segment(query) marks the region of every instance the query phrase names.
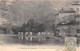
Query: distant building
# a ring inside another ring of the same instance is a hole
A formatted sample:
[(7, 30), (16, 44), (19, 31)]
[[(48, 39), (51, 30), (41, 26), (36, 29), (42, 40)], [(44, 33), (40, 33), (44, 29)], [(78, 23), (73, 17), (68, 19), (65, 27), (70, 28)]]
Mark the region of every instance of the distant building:
[(61, 22), (70, 22), (68, 21), (74, 20), (74, 19), (73, 15), (74, 16), (76, 12), (76, 11), (72, 9), (74, 8), (69, 8), (65, 9), (63, 8), (59, 11), (58, 16), (59, 17), (57, 17), (60, 23)]
[(72, 6), (78, 15), (80, 12), (80, 1), (75, 1), (71, 3)]
[(80, 14), (79, 16), (80, 8), (79, 10), (78, 6), (80, 6), (80, 4), (75, 2), (71, 4), (73, 7), (77, 7), (76, 8), (68, 8), (66, 9), (62, 8), (59, 12), (58, 16), (58, 20), (59, 22), (57, 26), (57, 30), (59, 34), (57, 35), (61, 36), (65, 36), (63, 37), (68, 36), (75, 36), (79, 37), (80, 35)]

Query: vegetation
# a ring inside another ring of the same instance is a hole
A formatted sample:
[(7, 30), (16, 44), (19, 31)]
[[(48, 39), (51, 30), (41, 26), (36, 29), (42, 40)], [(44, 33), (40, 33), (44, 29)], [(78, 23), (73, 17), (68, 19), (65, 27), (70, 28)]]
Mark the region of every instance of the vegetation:
[(28, 32), (33, 32), (34, 33), (41, 32), (45, 31), (45, 27), (44, 24), (42, 24), (34, 22), (34, 21), (35, 20), (31, 19), (26, 23), (28, 24), (24, 24), (20, 27), (14, 27), (13, 26), (12, 31), (16, 34), (21, 31), (21, 32), (25, 32), (23, 33)]

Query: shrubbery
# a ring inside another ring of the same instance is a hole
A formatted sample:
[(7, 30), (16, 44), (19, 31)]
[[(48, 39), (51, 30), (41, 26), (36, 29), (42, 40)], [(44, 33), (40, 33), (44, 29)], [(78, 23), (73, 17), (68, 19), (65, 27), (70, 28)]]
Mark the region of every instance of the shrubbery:
[(35, 33), (40, 32), (44, 32), (45, 31), (45, 27), (44, 24), (38, 23), (33, 20), (35, 19), (30, 19), (25, 25), (25, 23), (20, 27), (13, 27), (12, 30), (14, 33), (15, 34), (17, 34), (19, 32), (25, 32), (23, 33), (27, 32), (31, 32)]
[(31, 19), (26, 23), (28, 24), (23, 24), (21, 28), (21, 31), (24, 32), (35, 32), (33, 33), (41, 32), (45, 31), (45, 27), (44, 24), (41, 24), (36, 22), (32, 19)]

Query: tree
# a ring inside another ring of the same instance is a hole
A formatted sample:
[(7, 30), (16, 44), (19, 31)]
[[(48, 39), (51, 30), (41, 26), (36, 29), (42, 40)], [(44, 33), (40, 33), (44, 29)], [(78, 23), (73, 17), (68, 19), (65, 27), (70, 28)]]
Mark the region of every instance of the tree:
[(6, 19), (7, 14), (8, 10), (6, 2), (8, 1), (4, 0), (1, 0), (0, 3), (0, 16), (1, 14), (0, 18), (4, 21), (1, 21), (3, 24)]
[(29, 22), (27, 21), (31, 18), (33, 18), (38, 22), (39, 22), (43, 23), (45, 18), (48, 13), (52, 12), (52, 8), (50, 7), (52, 7), (50, 2), (48, 1), (27, 1), (17, 0), (13, 2), (12, 3), (14, 4), (9, 6), (9, 11), (8, 15), (10, 15), (8, 17), (10, 21), (11, 22), (15, 24), (15, 25), (19, 25), (20, 26), (27, 22)]
[(33, 33), (41, 32), (45, 31), (45, 27), (44, 24), (37, 23), (32, 19), (30, 19), (27, 24), (23, 24), (22, 28), (20, 29), (24, 32), (35, 32)]
[[(27, 30), (25, 30), (25, 28), (26, 26), (30, 26), (27, 28), (28, 29), (28, 31), (33, 31), (33, 32), (36, 32), (34, 31), (34, 28), (36, 31), (44, 31), (45, 30), (45, 26), (48, 29), (47, 27), (50, 27), (50, 25), (49, 26), (46, 26), (48, 23), (50, 23), (50, 22), (46, 22), (47, 20), (50, 17), (49, 21), (53, 19), (53, 24), (55, 22), (55, 14), (53, 12), (54, 12), (52, 5), (50, 1), (22, 1), (22, 0), (15, 0), (12, 2), (12, 5), (8, 5), (8, 12), (6, 18), (8, 19), (8, 22), (12, 23), (12, 25), (14, 25), (14, 26), (22, 26), (22, 30), (21, 31), (27, 31)], [(31, 21), (27, 21), (31, 19), (34, 19), (35, 22), (32, 21), (32, 22)], [(50, 16), (47, 15), (51, 14)], [(51, 14), (52, 12), (53, 14)], [(35, 22), (37, 22), (36, 24)], [(42, 28), (39, 28), (42, 27)], [(40, 29), (38, 30), (38, 29)], [(48, 16), (48, 17), (47, 17)], [(50, 17), (51, 16), (51, 17)], [(47, 24), (46, 23), (47, 23)], [(30, 27), (30, 28), (29, 28)], [(41, 30), (40, 30), (41, 29)]]
[(17, 26), (13, 26), (15, 27), (12, 27), (12, 32), (13, 30), (14, 34), (18, 34), (18, 32), (21, 32), (21, 27)]

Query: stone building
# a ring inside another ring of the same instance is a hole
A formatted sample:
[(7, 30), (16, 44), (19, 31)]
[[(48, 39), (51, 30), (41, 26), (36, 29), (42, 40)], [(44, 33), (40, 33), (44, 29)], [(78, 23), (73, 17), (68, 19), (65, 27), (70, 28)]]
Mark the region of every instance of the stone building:
[[(80, 35), (80, 14), (79, 16), (80, 10), (79, 8), (80, 4), (75, 2), (74, 2), (70, 5), (74, 6), (72, 8), (62, 9), (64, 8), (61, 9), (58, 15), (58, 19), (59, 23), (57, 26), (57, 31), (60, 33), (57, 35), (65, 36), (63, 37), (70, 36), (75, 36), (79, 37)], [(74, 9), (74, 7), (75, 7), (75, 8)]]
[(64, 36), (67, 34), (71, 34), (72, 33), (68, 31), (72, 31), (68, 28), (70, 27), (75, 24), (71, 22), (73, 22), (75, 17), (74, 16), (76, 12), (74, 12), (76, 11), (71, 8), (67, 8), (69, 9), (61, 9), (59, 12), (58, 16), (58, 20), (59, 22), (57, 26), (57, 30), (59, 31), (59, 35)]

